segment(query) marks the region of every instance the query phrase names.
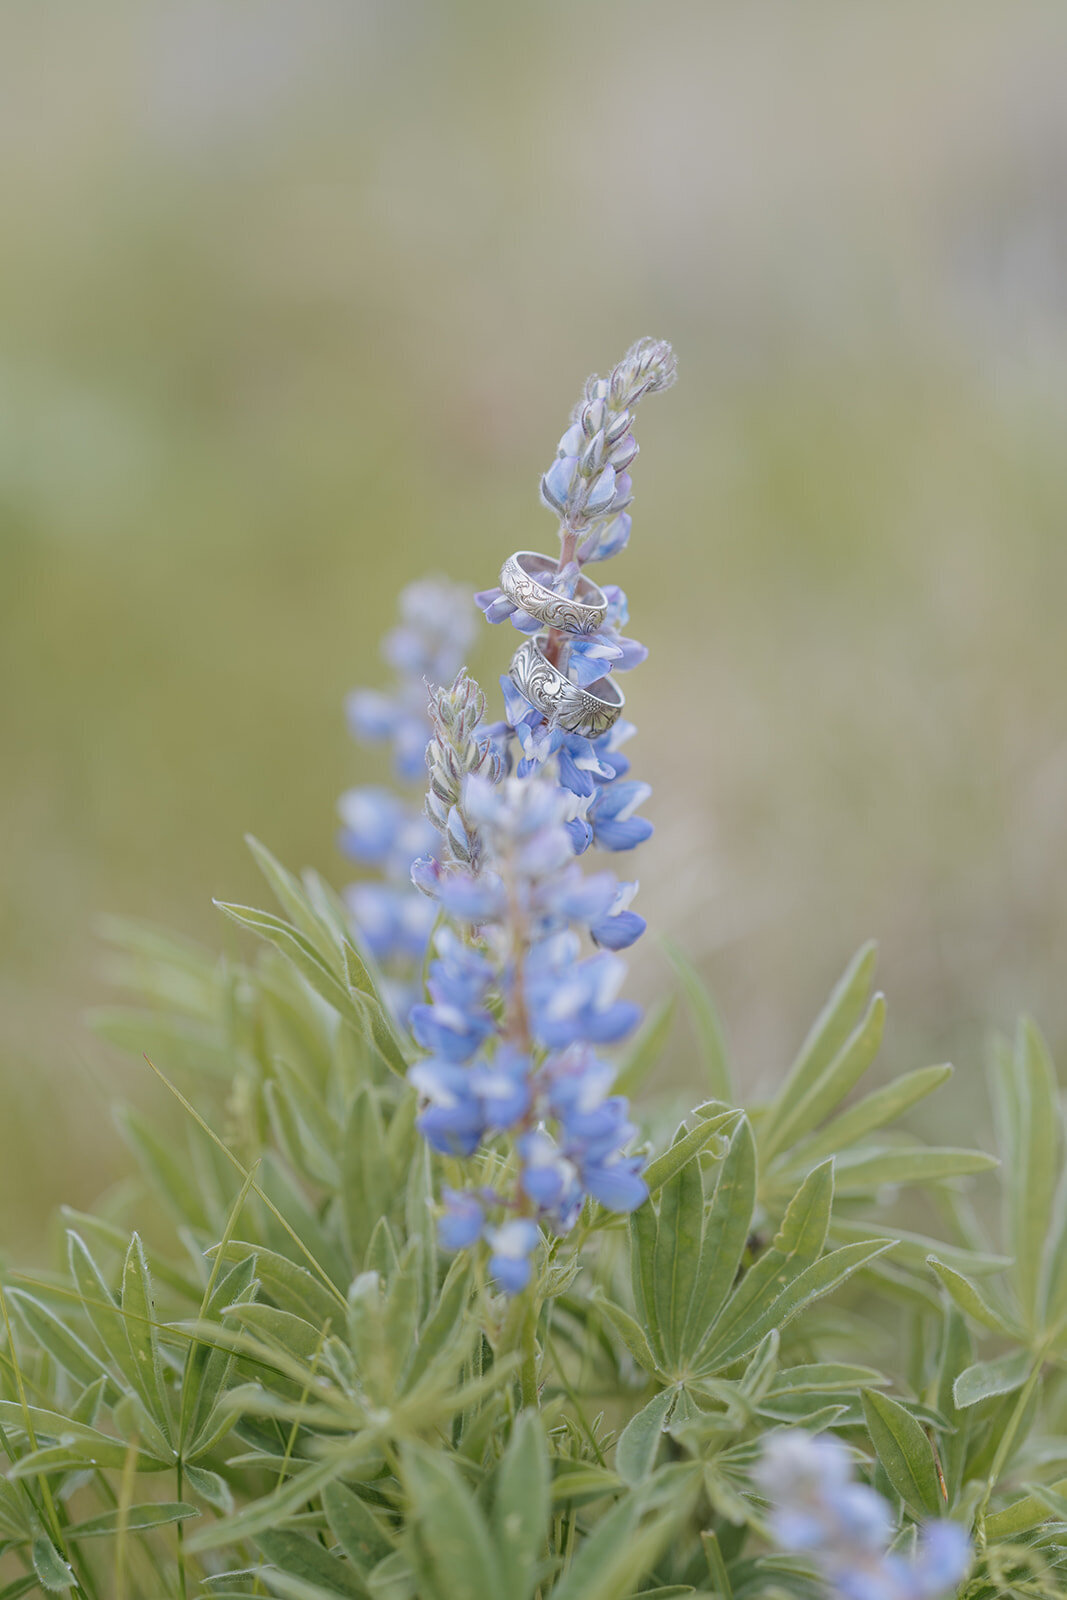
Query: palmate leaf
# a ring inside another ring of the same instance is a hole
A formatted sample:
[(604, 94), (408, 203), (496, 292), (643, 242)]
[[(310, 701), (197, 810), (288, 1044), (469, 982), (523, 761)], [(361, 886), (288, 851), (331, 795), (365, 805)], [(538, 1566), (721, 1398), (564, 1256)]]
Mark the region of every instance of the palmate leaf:
[(996, 1058), (994, 1067), (1005, 1168), (1005, 1220), (1008, 1246), (1015, 1258), (1014, 1285), (1024, 1319), (1033, 1332), (1040, 1328), (1049, 1286), (1056, 1272), (1052, 1261), (1046, 1259), (1046, 1240), (1051, 1235), (1060, 1155), (1060, 1115), (1055, 1075), (1047, 1047), (1035, 1026), (1027, 1020), (1020, 1025), (1013, 1054)]
[(616, 1449), (616, 1469), (620, 1478), (627, 1484), (635, 1485), (648, 1477), (653, 1470), (669, 1414), (675, 1402), (676, 1392), (672, 1389), (665, 1389), (655, 1396), (630, 1420), (620, 1436)]

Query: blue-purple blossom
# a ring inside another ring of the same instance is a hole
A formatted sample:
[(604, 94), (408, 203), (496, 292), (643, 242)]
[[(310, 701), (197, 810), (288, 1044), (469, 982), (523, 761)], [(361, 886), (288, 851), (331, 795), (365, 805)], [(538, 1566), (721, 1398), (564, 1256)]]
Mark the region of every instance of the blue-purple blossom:
[(767, 1438), (755, 1478), (771, 1505), (768, 1526), (777, 1544), (785, 1551), (806, 1555), (822, 1574), (834, 1594), (845, 1600), (942, 1600), (959, 1587), (971, 1564), (971, 1543), (964, 1527), (947, 1520), (930, 1523), (922, 1531), (914, 1554), (907, 1556), (889, 1549), (896, 1525), (888, 1503), (872, 1488), (855, 1480), (851, 1453), (838, 1437), (795, 1429), (778, 1431)]
[(384, 639), (381, 653), (396, 675), (387, 690), (357, 689), (349, 695), (346, 705), (351, 730), (362, 742), (389, 745), (397, 778), (419, 785), (409, 798), (378, 785), (350, 789), (339, 798), (339, 848), (353, 861), (378, 873), (382, 881), (361, 881), (346, 888), (345, 897), (358, 937), (382, 969), (384, 991), (399, 1016), (405, 1015), (415, 995), (415, 987), (436, 913), (411, 885), (411, 868), (413, 860), (433, 855), (438, 835), (423, 806), (427, 743), (433, 728), (427, 697), (428, 685), (453, 681), (471, 639), (473, 616), (464, 590), (444, 580), (431, 578), (409, 585), (399, 597), (400, 622)]

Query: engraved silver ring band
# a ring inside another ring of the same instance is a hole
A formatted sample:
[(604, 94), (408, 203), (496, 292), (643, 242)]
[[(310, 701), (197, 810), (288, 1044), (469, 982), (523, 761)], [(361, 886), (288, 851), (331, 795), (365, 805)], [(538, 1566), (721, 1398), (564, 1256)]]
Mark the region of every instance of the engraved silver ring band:
[(602, 590), (586, 576), (579, 576), (573, 598), (558, 594), (548, 585), (556, 570), (556, 563), (549, 557), (533, 551), (518, 551), (509, 556), (501, 571), (500, 586), (509, 600), (543, 625), (569, 634), (588, 635), (599, 630), (606, 618), (607, 600)]
[(618, 719), (624, 704), (624, 695), (612, 678), (606, 675), (584, 689), (575, 684), (544, 656), (543, 647), (547, 636), (542, 634), (525, 640), (516, 652), (509, 669), (510, 677), (522, 694), (550, 720), (555, 722), (567, 732), (595, 739), (610, 729)]

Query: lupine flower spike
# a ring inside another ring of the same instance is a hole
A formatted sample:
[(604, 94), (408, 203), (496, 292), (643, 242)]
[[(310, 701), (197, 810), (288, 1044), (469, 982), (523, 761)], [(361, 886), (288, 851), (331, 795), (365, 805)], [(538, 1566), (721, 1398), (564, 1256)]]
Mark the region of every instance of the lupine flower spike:
[(770, 1530), (783, 1551), (807, 1555), (825, 1578), (830, 1593), (844, 1600), (940, 1600), (956, 1591), (971, 1565), (971, 1543), (963, 1527), (949, 1520), (931, 1522), (922, 1531), (915, 1553), (906, 1556), (889, 1549), (896, 1529), (889, 1505), (876, 1490), (855, 1480), (850, 1452), (840, 1439), (830, 1434), (813, 1435), (799, 1429), (774, 1433), (766, 1440), (756, 1480), (771, 1503)]
[(581, 564), (621, 551), (629, 535), (630, 466), (637, 450), (630, 428), (637, 399), (674, 381), (674, 358), (667, 344), (642, 340), (606, 379), (591, 378), (541, 492), (561, 516), (559, 561), (508, 562), (543, 615), (521, 609), (497, 589), (476, 597), (492, 622), (509, 616), (521, 632), (530, 633), (564, 689), (560, 705), (547, 707), (525, 693), (515, 667), (502, 680), (505, 721), (487, 726), (484, 697), (466, 673), (431, 698), (434, 733), (427, 750), (430, 784), (426, 813), (442, 835), (436, 850), (414, 864), (412, 878), (443, 914), (429, 971), (428, 998), (410, 1012), (414, 1037), (428, 1054), (409, 1073), (422, 1099), (418, 1126), (434, 1149), (473, 1164), (494, 1140), (513, 1161), (511, 1181), (445, 1191), (439, 1241), (448, 1250), (488, 1243), (490, 1272), (501, 1289), (516, 1294), (528, 1284), (541, 1224), (561, 1235), (573, 1227), (587, 1197), (619, 1212), (631, 1211), (647, 1197), (638, 1159), (626, 1152), (635, 1134), (624, 1098), (611, 1093), (615, 1069), (598, 1052), (622, 1040), (641, 1018), (638, 1006), (618, 997), (625, 970), (614, 952), (634, 942), (646, 924), (629, 906), (637, 887), (606, 872), (584, 874), (575, 859), (593, 845), (614, 851), (630, 850), (649, 836), (652, 826), (635, 812), (652, 791), (630, 778), (622, 746), (635, 730), (614, 715), (604, 729), (581, 731), (563, 712), (565, 703), (619, 705), (603, 687), (608, 673), (637, 665), (647, 652), (621, 635), (627, 604), (621, 589), (578, 588)]
[(411, 862), (435, 849), (436, 834), (422, 807), (427, 740), (434, 728), (432, 707), (427, 704), (428, 686), (453, 682), (473, 635), (474, 612), (463, 588), (434, 577), (411, 584), (400, 596), (400, 622), (385, 638), (381, 653), (396, 675), (393, 687), (386, 691), (355, 689), (347, 699), (348, 721), (360, 741), (391, 746), (396, 775), (410, 789), (407, 798), (383, 787), (360, 786), (341, 795), (339, 845), (347, 857), (380, 873), (380, 881), (364, 880), (347, 888), (346, 899), (358, 934), (381, 966), (385, 991), (400, 1020), (418, 997), (417, 982), (436, 913), (411, 884)]

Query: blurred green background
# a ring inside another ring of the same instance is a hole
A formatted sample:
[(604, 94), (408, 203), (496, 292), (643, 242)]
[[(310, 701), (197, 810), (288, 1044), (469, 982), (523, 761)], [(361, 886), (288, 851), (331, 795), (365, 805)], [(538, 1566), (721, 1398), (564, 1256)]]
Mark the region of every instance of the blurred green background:
[[(209, 899), (261, 896), (241, 836), (252, 829), (286, 860), (345, 876), (333, 846), (335, 794), (369, 771), (343, 728), (344, 691), (381, 678), (375, 650), (401, 584), (431, 569), (485, 586), (512, 547), (551, 547), (555, 529), (535, 490), (583, 378), (647, 332), (676, 342), (680, 383), (641, 412), (634, 544), (610, 573), (630, 591), (634, 631), (654, 652), (627, 690), (642, 730), (634, 766), (655, 781), (657, 834), (640, 865), (645, 915), (685, 943), (711, 979), (749, 1084), (774, 1079), (845, 958), (864, 935), (878, 935), (891, 1009), (888, 1068), (952, 1056), (961, 1070), (942, 1116), (957, 1140), (976, 1123), (982, 1036), (1026, 1006), (1061, 1044), (1067, 1031), (1067, 635), (1067, 100), (1062, 93), (1067, 17), (1061, 4), (780, 4), (303, 0), (69, 4), (8, 0), (0, 27), (0, 162), (5, 207), (0, 277), (0, 1194), (7, 1240), (32, 1248), (56, 1197), (82, 1204), (124, 1169), (107, 1107), (120, 1075), (81, 1027), (82, 1008), (106, 997), (93, 923), (102, 910), (143, 915), (215, 941), (223, 937)], [(484, 630), (475, 664), (490, 683), (506, 661), (511, 633)], [(662, 982), (662, 959), (650, 939), (635, 954), (637, 989)]]

